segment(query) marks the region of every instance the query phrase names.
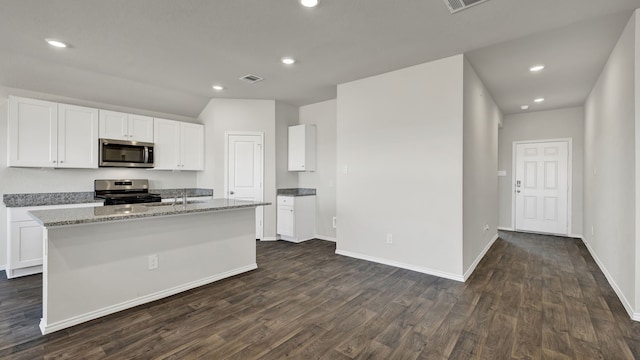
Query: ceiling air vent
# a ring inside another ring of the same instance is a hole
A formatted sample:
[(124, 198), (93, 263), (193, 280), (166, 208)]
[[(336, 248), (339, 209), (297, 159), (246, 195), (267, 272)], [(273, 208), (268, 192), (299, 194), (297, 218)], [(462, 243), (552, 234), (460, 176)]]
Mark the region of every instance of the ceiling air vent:
[(260, 77), (255, 75), (249, 74), (238, 78), (242, 81), (253, 84), (262, 80), (264, 79)]
[(444, 0), (444, 1), (452, 14), (453, 14), (466, 9), (472, 6), (480, 4), (489, 0)]

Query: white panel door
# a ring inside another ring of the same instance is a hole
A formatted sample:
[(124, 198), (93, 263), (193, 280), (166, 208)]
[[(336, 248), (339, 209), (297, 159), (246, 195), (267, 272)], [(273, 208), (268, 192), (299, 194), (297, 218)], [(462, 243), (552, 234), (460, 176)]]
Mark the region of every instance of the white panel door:
[(9, 149), (8, 166), (43, 167), (57, 167), (57, 136), (58, 116), (57, 103), (32, 99), (10, 96), (9, 101), (8, 135)]
[(58, 109), (58, 167), (65, 168), (98, 168), (98, 126), (99, 122), (98, 117), (98, 109), (77, 106), (64, 104), (59, 104)]
[(9, 254), (11, 263), (10, 268), (13, 270), (32, 266), (43, 265), (43, 227), (35, 221), (21, 221), (11, 223), (11, 250)]
[(99, 110), (99, 137), (102, 138), (120, 140), (129, 140), (128, 129), (128, 114), (119, 112), (104, 110)]
[(185, 123), (181, 123), (181, 170), (204, 170), (204, 126), (200, 124)]
[(515, 175), (515, 229), (523, 231), (568, 235), (568, 191), (569, 187), (568, 180), (568, 141), (563, 141), (551, 142), (527, 143), (516, 144)]
[(154, 138), (154, 119), (151, 117), (139, 115), (129, 114), (128, 117), (128, 139), (133, 141), (148, 142), (153, 142)]
[[(227, 153), (228, 158), (227, 177), (228, 197), (231, 199), (258, 201), (263, 201), (263, 135), (257, 135), (227, 134), (227, 142), (228, 146)], [(262, 207), (256, 207), (256, 239), (262, 239), (263, 233), (263, 228), (262, 224), (263, 216), (263, 211)]]
[(154, 168), (158, 170), (176, 170), (181, 169), (180, 142), (180, 122), (170, 120), (158, 119), (154, 119)]

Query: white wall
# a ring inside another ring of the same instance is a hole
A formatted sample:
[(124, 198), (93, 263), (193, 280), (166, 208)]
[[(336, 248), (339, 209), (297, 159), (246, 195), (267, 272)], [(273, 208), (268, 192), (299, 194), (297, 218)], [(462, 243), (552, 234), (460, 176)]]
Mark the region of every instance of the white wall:
[(639, 39), (636, 34), (637, 13), (626, 27), (585, 104), (584, 219), (584, 239), (628, 311), (637, 313), (640, 309), (636, 295), (637, 279), (637, 266), (636, 213), (638, 198), (636, 171), (639, 159), (636, 155), (636, 132), (640, 131), (636, 109), (639, 99), (635, 92), (640, 89), (635, 82), (637, 61), (636, 54)]
[[(12, 88), (0, 87), (0, 197), (4, 194), (15, 193), (68, 192), (93, 191), (93, 183), (94, 179), (115, 178), (149, 178), (152, 188), (173, 188), (196, 187), (196, 172), (181, 172), (135, 169), (110, 168), (90, 169), (51, 169), (29, 168), (7, 168), (7, 120), (8, 110), (7, 101), (9, 95), (14, 95), (71, 104), (159, 117), (184, 121), (197, 122), (197, 120), (174, 115), (98, 103)], [(7, 238), (6, 219), (6, 209), (3, 203), (0, 207), (0, 269), (6, 265), (6, 242)]]
[(337, 103), (336, 99), (299, 107), (299, 118), (300, 124), (312, 124), (317, 126), (317, 168), (315, 172), (299, 172), (298, 177), (298, 186), (304, 188), (316, 188), (316, 235), (322, 239), (335, 241), (336, 231), (333, 227), (333, 218), (336, 214), (336, 110)]
[(293, 126), (298, 124), (299, 114), (298, 108), (280, 102), (276, 102), (275, 112), (276, 112), (276, 171), (276, 183), (277, 189), (288, 188), (298, 188), (298, 172), (288, 172), (288, 127)]
[[(490, 245), (497, 237), (498, 209), (497, 181), (498, 147), (498, 125), (502, 117), (501, 112), (486, 88), (467, 59), (465, 57), (464, 68), (463, 163), (463, 269), (466, 277), (473, 271)], [(489, 225), (489, 230), (484, 229), (485, 225)]]
[[(270, 100), (212, 99), (201, 113), (199, 117), (200, 121), (205, 124), (205, 171), (197, 173), (197, 187), (215, 188), (215, 197), (225, 197), (225, 132), (236, 131), (264, 132), (264, 200), (275, 204), (276, 196), (276, 101)], [(276, 233), (276, 205), (264, 206), (264, 239), (275, 239)]]
[(574, 107), (563, 109), (506, 115), (503, 121), (503, 128), (499, 130), (499, 147), (498, 154), (499, 170), (505, 170), (507, 175), (499, 178), (499, 226), (508, 229), (512, 229), (512, 181), (513, 141), (567, 138), (572, 138), (572, 184), (571, 205), (572, 209), (571, 224), (571, 231), (573, 236), (581, 236), (583, 232), (583, 191), (584, 133), (584, 107)]
[[(463, 111), (463, 55), (451, 57), (340, 85), (337, 92), (337, 216), (339, 220), (337, 232), (337, 253), (396, 265), (451, 278), (462, 279), (462, 247)], [(393, 244), (387, 245), (387, 233), (393, 234)]]

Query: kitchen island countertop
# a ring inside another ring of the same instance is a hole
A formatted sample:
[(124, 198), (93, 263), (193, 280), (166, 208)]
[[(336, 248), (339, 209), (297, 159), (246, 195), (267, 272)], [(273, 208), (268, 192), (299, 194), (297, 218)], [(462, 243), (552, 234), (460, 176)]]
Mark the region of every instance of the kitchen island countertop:
[(122, 205), (45, 210), (34, 210), (29, 212), (32, 218), (45, 227), (52, 227), (102, 222), (129, 220), (133, 219), (194, 213), (221, 211), (269, 205), (272, 203), (266, 202), (256, 202), (222, 198), (205, 201), (192, 201), (184, 205), (179, 202), (175, 205), (171, 203), (154, 203)]

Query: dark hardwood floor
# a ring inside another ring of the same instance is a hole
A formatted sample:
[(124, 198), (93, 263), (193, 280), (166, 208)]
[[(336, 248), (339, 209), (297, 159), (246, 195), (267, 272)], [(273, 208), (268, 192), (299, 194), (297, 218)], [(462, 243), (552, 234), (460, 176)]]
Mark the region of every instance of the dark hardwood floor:
[(580, 240), (526, 234), (502, 233), (500, 237), (466, 284), (391, 267), (335, 255), (334, 243), (317, 240), (296, 244), (281, 242), (258, 242), (258, 270), (228, 279), (45, 336), (39, 335), (38, 324), (41, 313), (41, 276), (33, 276), (12, 280), (0, 279), (0, 359), (7, 359), (135, 359), (351, 359), (640, 359), (640, 323), (631, 321), (620, 302)]

